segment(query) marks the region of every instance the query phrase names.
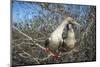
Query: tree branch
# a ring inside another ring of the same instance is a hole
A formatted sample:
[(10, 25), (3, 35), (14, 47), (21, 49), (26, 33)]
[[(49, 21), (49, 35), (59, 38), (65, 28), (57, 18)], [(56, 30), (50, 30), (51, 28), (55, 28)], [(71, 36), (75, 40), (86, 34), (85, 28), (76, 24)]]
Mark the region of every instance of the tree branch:
[[(12, 28), (18, 31), (18, 32), (26, 37), (34, 43), (36, 43), (33, 45), (35, 45), (42, 49), (43, 50), (47, 49), (46, 48), (35, 42), (31, 37), (24, 33), (14, 26), (12, 26)], [(55, 56), (55, 54), (50, 51), (48, 52), (53, 56)], [(23, 45), (23, 42), (22, 43)]]

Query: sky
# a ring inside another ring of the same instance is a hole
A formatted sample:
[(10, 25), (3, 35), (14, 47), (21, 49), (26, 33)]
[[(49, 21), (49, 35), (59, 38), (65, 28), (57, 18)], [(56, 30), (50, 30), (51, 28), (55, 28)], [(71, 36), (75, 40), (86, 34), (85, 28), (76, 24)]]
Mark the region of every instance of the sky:
[[(13, 22), (25, 21), (26, 20), (32, 19), (36, 16), (39, 16), (41, 14), (39, 12), (43, 10), (40, 6), (35, 3), (28, 2), (24, 2), (24, 3), (20, 1), (13, 1), (11, 8), (12, 6), (12, 18)], [(78, 13), (81, 15), (79, 16), (85, 16), (89, 11), (89, 6), (81, 5), (66, 5), (68, 4), (65, 5), (66, 11), (70, 11), (69, 12), (73, 14)], [(46, 13), (45, 9), (44, 12)], [(68, 9), (69, 9), (70, 10), (68, 10)]]
[[(13, 21), (19, 21), (27, 19), (31, 19), (35, 16), (38, 16), (39, 14), (40, 9), (37, 5), (33, 4), (33, 5), (28, 3), (24, 3), (24, 4), (21, 2), (22, 3), (16, 2), (15, 1), (12, 5), (12, 17)], [(25, 4), (26, 4), (26, 5), (25, 6)]]

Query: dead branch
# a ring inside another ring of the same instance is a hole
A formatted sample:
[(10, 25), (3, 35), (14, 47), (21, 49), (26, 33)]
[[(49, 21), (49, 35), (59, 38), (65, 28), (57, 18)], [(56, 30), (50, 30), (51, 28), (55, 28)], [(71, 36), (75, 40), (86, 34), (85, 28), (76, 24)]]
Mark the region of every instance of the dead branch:
[(16, 40), (11, 40), (15, 42), (17, 41), (24, 40), (30, 40), (28, 39), (14, 39)]
[(79, 52), (79, 50), (78, 50), (74, 48), (75, 49), (73, 49), (70, 51), (58, 54), (60, 55), (60, 57), (70, 54), (74, 52)]
[[(24, 44), (24, 42), (21, 43), (17, 45), (19, 49), (21, 49), (23, 53), (19, 53), (19, 56), (26, 58), (30, 58), (29, 57), (31, 58), (39, 64), (40, 64), (40, 63), (37, 59), (33, 57), (28, 53), (23, 50), (20, 46), (22, 44)], [(27, 55), (27, 57), (23, 55), (23, 54)]]
[(36, 41), (40, 42), (44, 42), (46, 40), (34, 39)]
[[(11, 26), (21, 34), (25, 36), (34, 43), (36, 44), (33, 45), (35, 45), (42, 49), (43, 50), (47, 49), (46, 48), (37, 43), (35, 42), (37, 41), (34, 41), (31, 37), (24, 33), (14, 26)], [(50, 51), (49, 50), (50, 55), (55, 56), (55, 54), (54, 54)], [(25, 42), (20, 43), (23, 44)], [(19, 45), (20, 45), (20, 44), (19, 43)]]
[[(29, 53), (25, 52), (20, 46), (23, 44), (31, 44), (33, 43), (28, 43), (22, 42), (22, 43), (15, 45), (19, 47), (18, 48), (22, 50), (23, 53), (19, 53), (19, 56), (26, 58), (30, 58), (29, 57), (34, 60), (39, 64), (41, 63), (38, 61), (44, 61), (48, 59), (53, 55), (51, 54), (50, 54), (46, 57), (42, 59), (32, 57)], [(24, 56), (24, 54), (26, 55), (28, 56)]]
[(41, 59), (37, 58), (39, 61), (44, 61), (48, 59), (53, 55), (49, 54), (47, 57)]
[(30, 40), (32, 40), (32, 38), (24, 33), (14, 26), (12, 26), (13, 28), (14, 29), (18, 31), (18, 32), (26, 37)]
[[(21, 34), (25, 36), (34, 43), (33, 39), (29, 36), (24, 33), (14, 26), (11, 26)], [(44, 47), (36, 43), (35, 45), (43, 49), (46, 49)]]
[[(31, 55), (23, 50), (23, 53), (19, 53), (20, 56), (26, 58), (30, 58), (37, 62), (39, 64), (41, 63), (37, 60), (38, 59), (31, 56)], [(28, 55), (27, 56), (27, 57), (23, 55), (24, 54)]]

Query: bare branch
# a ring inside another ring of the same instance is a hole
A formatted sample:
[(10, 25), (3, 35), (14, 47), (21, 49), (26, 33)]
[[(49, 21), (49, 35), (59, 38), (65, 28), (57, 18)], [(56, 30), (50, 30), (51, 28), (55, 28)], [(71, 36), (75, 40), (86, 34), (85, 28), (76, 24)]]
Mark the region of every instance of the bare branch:
[[(39, 64), (41, 63), (37, 60), (37, 59), (33, 57), (28, 53), (23, 50), (20, 46), (22, 44), (24, 44), (24, 42), (21, 43), (17, 45), (19, 49), (21, 49), (23, 53), (19, 53), (19, 56), (26, 58), (29, 58), (30, 57)], [(24, 56), (23, 54), (27, 55), (28, 56)]]
[(20, 33), (28, 38), (28, 39), (32, 40), (32, 38), (19, 30), (19, 29), (14, 26), (11, 26)]
[(66, 55), (69, 54), (73, 53), (74, 52), (79, 52), (79, 50), (78, 50), (74, 48), (73, 50), (72, 48), (72, 50), (68, 52), (58, 54), (61, 56), (61, 57)]
[[(29, 58), (30, 57), (31, 58), (39, 64), (41, 63), (37, 60), (37, 59), (33, 57), (28, 53), (23, 50), (23, 53), (19, 53), (20, 56), (25, 58)], [(27, 56), (27, 57), (23, 55), (24, 54), (28, 55)]]
[(14, 39), (16, 40), (11, 40), (15, 42), (16, 41), (25, 40), (25, 41), (30, 39)]
[[(33, 45), (35, 45), (42, 49), (43, 50), (47, 49), (46, 48), (35, 42), (31, 37), (24, 33), (14, 26), (11, 26), (21, 34), (25, 36), (34, 43), (36, 43)], [(53, 56), (55, 56), (55, 54), (50, 51), (48, 52)], [(25, 42), (20, 43), (23, 44)]]
[(36, 58), (40, 61), (44, 61), (48, 59), (53, 55), (49, 54), (48, 56), (42, 59)]

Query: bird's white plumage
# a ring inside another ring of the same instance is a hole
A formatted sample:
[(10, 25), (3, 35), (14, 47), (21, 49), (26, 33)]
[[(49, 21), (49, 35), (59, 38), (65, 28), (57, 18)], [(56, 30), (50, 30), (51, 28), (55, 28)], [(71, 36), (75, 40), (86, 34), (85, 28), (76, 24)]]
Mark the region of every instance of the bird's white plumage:
[(66, 32), (68, 32), (67, 37), (67, 39), (65, 39), (65, 43), (68, 48), (74, 48), (76, 42), (75, 35), (74, 31), (70, 23), (69, 26), (69, 30)]
[(52, 50), (57, 50), (61, 42), (62, 44), (63, 41), (62, 34), (65, 27), (68, 22), (64, 20), (57, 28), (51, 35), (49, 38), (49, 48), (54, 49)]
[[(61, 44), (63, 41), (62, 34), (64, 29), (66, 25), (70, 23), (78, 25), (77, 24), (76, 22), (71, 22), (74, 20), (70, 17), (69, 17), (65, 19), (57, 28), (51, 35), (48, 39), (49, 41), (48, 45), (49, 47), (50, 48), (54, 50), (57, 50), (60, 44), (61, 45), (63, 44)], [(67, 45), (68, 46), (71, 48), (73, 47), (76, 41), (74, 35), (75, 37), (74, 31), (73, 33), (73, 29), (72, 29), (68, 31), (68, 37), (65, 41), (65, 42)]]

